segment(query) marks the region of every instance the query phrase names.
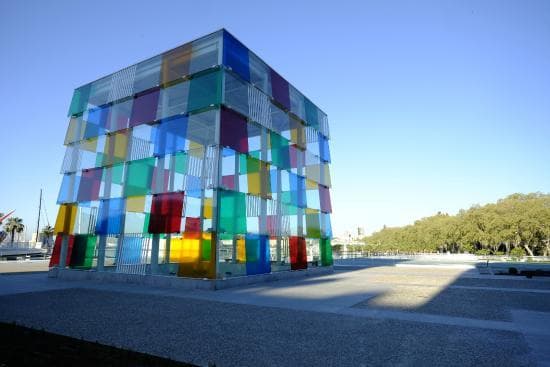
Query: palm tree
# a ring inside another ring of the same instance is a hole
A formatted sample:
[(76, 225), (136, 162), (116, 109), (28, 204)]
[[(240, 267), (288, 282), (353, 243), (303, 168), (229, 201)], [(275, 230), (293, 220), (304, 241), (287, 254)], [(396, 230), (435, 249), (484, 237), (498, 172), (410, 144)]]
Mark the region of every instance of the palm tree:
[(16, 217), (12, 217), (10, 218), (9, 218), (4, 226), (4, 228), (7, 232), (11, 234), (11, 243), (15, 242), (14, 241), (15, 232), (20, 233), (24, 230), (25, 227), (21, 218)]
[(49, 225), (47, 225), (42, 229), (41, 233), (44, 238), (44, 241), (48, 250), (50, 249), (50, 245), (51, 239), (55, 231), (53, 227)]

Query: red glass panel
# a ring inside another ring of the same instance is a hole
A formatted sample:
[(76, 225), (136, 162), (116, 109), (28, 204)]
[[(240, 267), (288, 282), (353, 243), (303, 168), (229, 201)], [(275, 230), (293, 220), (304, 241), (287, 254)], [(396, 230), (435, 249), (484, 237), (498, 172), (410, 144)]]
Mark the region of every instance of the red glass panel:
[(307, 256), (305, 238), (301, 237), (294, 237), (294, 236), (289, 239), (290, 254), (291, 270), (307, 269)]
[(174, 193), (169, 193), (154, 195), (151, 208), (150, 222), (149, 223), (148, 232), (157, 234), (166, 233), (175, 233), (180, 231), (181, 219), (183, 206), (184, 194), (183, 192), (176, 192)]

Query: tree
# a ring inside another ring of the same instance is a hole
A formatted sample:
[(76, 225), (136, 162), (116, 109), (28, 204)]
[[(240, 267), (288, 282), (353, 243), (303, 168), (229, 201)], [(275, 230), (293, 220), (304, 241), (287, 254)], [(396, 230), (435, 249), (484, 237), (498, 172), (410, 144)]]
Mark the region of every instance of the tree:
[(50, 248), (51, 238), (53, 237), (54, 231), (55, 231), (53, 227), (49, 225), (48, 225), (44, 227), (43, 228), (41, 232), (41, 233), (44, 238), (44, 240), (48, 249)]
[(509, 254), (513, 249), (518, 248), (530, 255), (550, 255), (550, 194), (532, 193), (530, 194), (513, 194), (496, 202), (482, 206), (476, 205), (466, 210), (462, 209), (454, 216), (439, 212), (435, 215), (417, 220), (414, 224), (401, 227), (389, 227), (385, 226), (379, 231), (365, 238), (364, 241), (372, 251), (397, 251), (406, 253), (417, 252), (475, 252), (487, 254), (495, 254), (505, 252)]
[(12, 217), (7, 220), (7, 221), (4, 227), (6, 231), (7, 232), (11, 234), (11, 244), (12, 242), (13, 244), (14, 240), (15, 233), (22, 233), (25, 227), (21, 218), (16, 217)]

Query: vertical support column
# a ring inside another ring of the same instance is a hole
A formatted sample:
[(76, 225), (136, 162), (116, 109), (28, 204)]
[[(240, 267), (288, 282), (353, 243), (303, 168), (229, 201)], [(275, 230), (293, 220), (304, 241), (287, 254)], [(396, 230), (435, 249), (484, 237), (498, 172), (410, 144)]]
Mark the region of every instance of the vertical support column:
[[(262, 169), (264, 168), (268, 158), (267, 155), (267, 131), (265, 127), (261, 127), (261, 155), (260, 155), (262, 163), (260, 169), (260, 179), (261, 187), (260, 192), (262, 192), (265, 188), (269, 173), (266, 169)], [(267, 234), (267, 201), (265, 197), (262, 197), (260, 203), (260, 213), (259, 228), (260, 234)]]
[(66, 260), (68, 249), (69, 235), (67, 234), (63, 234), (60, 252), (59, 267), (60, 268), (62, 269), (66, 267)]
[[(297, 173), (300, 178), (298, 179), (302, 179), (303, 174), (304, 162), (304, 151), (298, 149), (297, 160)], [(297, 211), (298, 232), (298, 236), (304, 236), (303, 221), (304, 211), (302, 207), (298, 206)], [(298, 197), (298, 203), (302, 203), (305, 193), (302, 189), (301, 184), (298, 187), (297, 199)]]
[[(100, 235), (98, 243), (97, 262), (97, 271), (104, 271), (105, 258), (107, 237), (106, 235)], [(103, 199), (107, 199), (111, 197), (112, 174), (112, 168), (110, 167), (105, 169), (105, 179), (104, 186)]]
[[(170, 157), (169, 168), (169, 190), (170, 192), (174, 192), (175, 186), (174, 179), (175, 181), (175, 169), (176, 159), (174, 154), (173, 153)], [(166, 239), (164, 259), (164, 263), (170, 263), (170, 254), (171, 240), (172, 234), (167, 234)]]
[(159, 268), (158, 264), (159, 256), (159, 249), (160, 235), (158, 234), (153, 234), (152, 240), (151, 253), (151, 263), (150, 270), (152, 275), (158, 274), (158, 270)]
[[(152, 275), (158, 274), (159, 270), (159, 260), (160, 238), (160, 234), (153, 234), (152, 241), (150, 263), (150, 267)], [(164, 186), (164, 177), (165, 157), (163, 156), (157, 158), (157, 174), (155, 178), (155, 186), (157, 189), (157, 191)]]
[[(126, 208), (127, 204), (126, 200), (124, 200), (124, 204), (123, 213), (121, 220), (121, 232), (117, 239), (117, 249), (116, 254), (115, 265), (119, 264), (125, 233)], [(128, 165), (132, 163), (130, 162), (131, 157), (133, 141), (131, 134), (133, 129), (127, 131), (129, 135), (128, 138), (128, 142), (127, 146), (126, 159), (123, 168), (122, 176), (125, 181), (126, 177), (127, 179)], [(126, 191), (123, 186), (122, 193), (122, 197), (125, 198), (126, 196)]]
[[(215, 269), (215, 278), (220, 278), (219, 269), (219, 256), (220, 252), (219, 239), (219, 217), (220, 213), (219, 192), (222, 170), (221, 160), (222, 158), (220, 142), (221, 126), (221, 110), (219, 107), (216, 115), (215, 136), (214, 134), (215, 143), (216, 159), (217, 159), (213, 181), (213, 193), (212, 224), (213, 231), (212, 236), (212, 243), (215, 247), (214, 255)], [(224, 86), (225, 74), (222, 74), (222, 96), (224, 96)]]
[(276, 255), (277, 263), (280, 264), (282, 260), (282, 247), (281, 249), (282, 243), (281, 238), (283, 234), (282, 227), (282, 218), (283, 214), (282, 209), (282, 202), (281, 198), (282, 194), (282, 188), (281, 186), (282, 182), (281, 173), (281, 169), (277, 168), (277, 195), (276, 212), (277, 242), (276, 247), (277, 245), (277, 253)]
[[(235, 152), (234, 166), (235, 176), (235, 191), (239, 192), (240, 188), (240, 182), (239, 161), (240, 161), (238, 152)], [(232, 244), (232, 263), (236, 263), (237, 259), (237, 240), (235, 236), (236, 235), (233, 235)], [(233, 228), (235, 228), (236, 224), (236, 217), (233, 217)]]

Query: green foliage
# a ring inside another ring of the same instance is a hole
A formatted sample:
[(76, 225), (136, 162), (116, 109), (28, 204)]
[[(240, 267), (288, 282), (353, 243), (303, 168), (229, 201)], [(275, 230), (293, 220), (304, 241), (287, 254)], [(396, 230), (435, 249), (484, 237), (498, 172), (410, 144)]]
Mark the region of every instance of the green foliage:
[(525, 251), (523, 248), (519, 247), (516, 247), (510, 251), (510, 257), (520, 259), (525, 256)]
[(24, 229), (25, 227), (21, 218), (15, 217), (10, 217), (7, 221), (4, 226), (4, 230), (9, 233), (10, 233), (11, 237), (11, 242), (13, 243), (14, 241), (15, 233), (21, 233)]
[(550, 194), (534, 193), (530, 194), (514, 194), (490, 204), (482, 206), (476, 205), (467, 210), (460, 210), (458, 214), (453, 216), (443, 213), (439, 213), (433, 216), (417, 220), (414, 224), (402, 227), (386, 227), (366, 238), (366, 251), (379, 252), (399, 252), (403, 253), (426, 252), (446, 252), (459, 253), (463, 252), (485, 254), (504, 254), (512, 248), (524, 250), (530, 255), (550, 255)]
[(475, 252), (476, 255), (484, 256), (491, 255), (490, 250), (486, 249), (480, 249)]

